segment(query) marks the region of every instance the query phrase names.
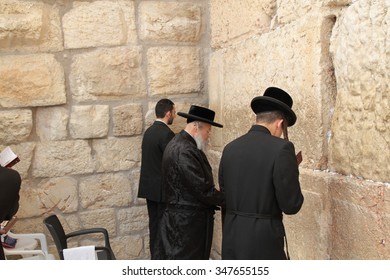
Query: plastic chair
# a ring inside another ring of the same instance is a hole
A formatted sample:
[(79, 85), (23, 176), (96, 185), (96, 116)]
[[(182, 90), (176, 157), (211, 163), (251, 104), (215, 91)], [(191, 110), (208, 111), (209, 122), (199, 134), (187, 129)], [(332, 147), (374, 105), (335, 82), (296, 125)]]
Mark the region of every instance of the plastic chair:
[(98, 260), (116, 260), (115, 256), (111, 248), (109, 239), (108, 232), (105, 228), (96, 228), (84, 229), (72, 232), (65, 234), (63, 227), (57, 216), (54, 214), (44, 219), (44, 223), (50, 232), (56, 246), (60, 259), (64, 260), (63, 250), (68, 248), (68, 242), (67, 244), (69, 238), (79, 236), (96, 233), (102, 233), (104, 237), (104, 246), (95, 246), (95, 250), (97, 254)]
[(14, 248), (7, 248), (3, 247), (4, 253), (7, 259), (9, 259), (9, 256), (21, 256), (20, 260), (53, 260), (54, 256), (48, 253), (48, 248), (46, 238), (43, 233), (34, 233), (18, 234), (8, 231), (7, 235), (18, 240)]

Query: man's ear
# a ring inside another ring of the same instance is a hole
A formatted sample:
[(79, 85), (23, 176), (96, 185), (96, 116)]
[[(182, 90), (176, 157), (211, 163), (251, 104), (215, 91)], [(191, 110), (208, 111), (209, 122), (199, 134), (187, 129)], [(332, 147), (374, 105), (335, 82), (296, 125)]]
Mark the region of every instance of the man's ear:
[(279, 128), (283, 129), (283, 125), (284, 119), (279, 119), (277, 122), (277, 128)]

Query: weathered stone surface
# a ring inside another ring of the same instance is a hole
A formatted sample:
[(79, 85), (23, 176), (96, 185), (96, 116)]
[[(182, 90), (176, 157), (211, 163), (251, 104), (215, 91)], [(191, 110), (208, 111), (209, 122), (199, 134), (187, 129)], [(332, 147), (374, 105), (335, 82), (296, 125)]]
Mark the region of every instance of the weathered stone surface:
[(32, 128), (33, 123), (32, 122), (32, 113), (30, 109), (24, 109), (22, 110), (0, 111), (0, 142), (5, 144), (10, 143), (16, 143), (26, 141), (30, 135)]
[(331, 210), (333, 219), (332, 228), (332, 259), (358, 259), (362, 260), (375, 259), (387, 259), (389, 250), (386, 246), (386, 242), (390, 233), (389, 228), (385, 225), (389, 218), (386, 212), (385, 201), (386, 197), (385, 193), (389, 187), (382, 183), (378, 183), (355, 179), (342, 176), (338, 176), (332, 183), (332, 208)]
[(79, 186), (79, 193), (81, 206), (86, 209), (96, 209), (118, 207), (125, 207), (129, 205), (132, 198), (129, 179), (126, 175), (119, 173), (115, 174), (102, 174), (89, 176), (85, 178), (80, 179)]
[[(210, 0), (211, 26), (211, 45), (216, 48), (236, 42), (239, 40), (243, 40), (257, 34), (270, 31), (271, 21), (276, 12), (276, 0), (240, 0), (236, 1), (222, 0)], [(246, 16), (236, 16), (244, 14)]]
[(23, 181), (20, 193), (20, 207), (17, 214), (19, 218), (27, 218), (40, 216), (46, 213), (51, 212), (59, 211), (63, 213), (69, 213), (77, 211), (78, 207), (77, 180), (70, 177), (64, 177), (60, 178), (55, 178), (39, 181), (39, 187), (32, 181), (27, 180)]
[[(22, 218), (18, 217), (18, 222), (14, 225), (13, 229), (12, 229), (14, 233), (30, 233), (41, 232), (47, 234), (46, 236), (50, 236), (50, 234), (43, 223), (43, 218), (41, 217), (33, 218), (35, 217), (26, 218)], [(51, 251), (54, 252), (54, 250)]]
[(119, 239), (116, 239), (110, 240), (111, 246), (114, 252), (117, 259), (118, 260), (122, 260), (135, 259), (139, 258), (142, 252), (143, 246), (143, 241), (142, 237), (138, 235), (133, 235), (135, 236), (124, 236)]
[(124, 47), (117, 47), (119, 48), (101, 49), (73, 56), (70, 77), (70, 83), (74, 98), (79, 101), (94, 100), (104, 100), (123, 99), (123, 97), (138, 97), (146, 95), (146, 86), (144, 77), (141, 69), (142, 55), (141, 48), (137, 47), (132, 48)]
[(184, 3), (172, 2), (151, 1), (149, 2), (141, 2), (139, 6), (140, 37), (142, 40), (151, 41), (162, 43), (167, 42), (197, 42), (200, 38), (203, 25), (202, 8), (199, 3), (185, 2)]
[(147, 210), (146, 206), (134, 206), (127, 209), (120, 209), (118, 212), (117, 217), (119, 225), (119, 234), (123, 235), (128, 234), (142, 230), (148, 229), (148, 217)]
[(63, 107), (49, 107), (47, 108), (38, 108), (36, 114), (36, 132), (40, 139), (46, 141), (65, 140), (68, 134), (67, 127), (69, 119), (69, 113), (67, 109)]
[(54, 52), (63, 50), (62, 34), (60, 26), (59, 10), (54, 6), (50, 6), (40, 2), (28, 1), (4, 0), (0, 2), (0, 20), (1, 24), (0, 35), (0, 50), (13, 52), (17, 51), (48, 52)]
[(82, 229), (101, 227), (106, 228), (111, 238), (116, 236), (117, 235), (115, 213), (113, 208), (108, 208), (106, 209), (96, 210), (84, 212), (80, 213), (79, 218), (80, 216), (80, 223), (79, 228), (84, 228)]
[[(331, 74), (331, 65), (322, 52), (326, 52), (321, 43), (323, 29), (330, 30), (331, 26), (329, 20), (317, 16), (305, 17), (293, 25), (289, 25), (261, 36), (255, 36), (231, 47), (213, 53), (210, 62), (210, 107), (216, 109), (216, 114), (225, 127), (221, 130), (215, 130), (216, 143), (222, 146), (241, 135), (246, 133), (255, 121), (255, 115), (250, 108), (250, 103), (254, 96), (263, 95), (264, 90), (270, 86), (281, 87), (291, 94), (294, 100), (293, 109), (296, 113), (298, 119), (296, 125), (290, 129), (290, 138), (294, 143), (297, 151), (302, 150), (304, 161), (302, 166), (309, 166), (315, 168), (323, 168), (322, 163), (323, 158), (327, 156), (327, 140), (325, 135), (329, 128), (329, 109), (327, 103), (331, 103), (333, 91), (334, 91)], [(283, 38), (284, 43), (280, 45), (280, 38)]]
[(199, 48), (187, 47), (152, 47), (147, 51), (149, 84), (149, 90), (152, 95), (183, 94), (197, 92), (201, 91), (202, 79), (201, 60)]
[(355, 0), (307, 0), (303, 1), (297, 0), (278, 0), (277, 19), (277, 24), (287, 24), (296, 20), (310, 13), (314, 13), (318, 10), (325, 7), (338, 7), (347, 6), (351, 4)]
[(54, 55), (48, 54), (36, 54), (32, 55), (20, 55), (0, 56), (0, 105), (4, 107), (24, 107), (45, 106), (63, 104), (66, 102), (64, 71), (60, 63), (55, 59)]
[(133, 168), (140, 160), (140, 153), (142, 137), (131, 137), (127, 138), (120, 138), (98, 139), (93, 140), (93, 149), (95, 153), (95, 160), (96, 164), (97, 172), (109, 172), (114, 171), (127, 170)]
[(136, 39), (134, 1), (96, 1), (92, 3), (80, 2), (75, 3), (75, 7), (62, 17), (65, 44), (65, 48), (69, 49), (95, 47), (102, 46), (109, 46), (122, 45), (130, 43), (135, 43)]
[(109, 127), (109, 107), (106, 105), (88, 105), (84, 106), (73, 106), (70, 118), (69, 127), (70, 134), (74, 139), (93, 138), (97, 138), (104, 137), (107, 135)]
[(119, 106), (113, 108), (113, 132), (114, 136), (131, 136), (141, 134), (143, 130), (143, 120), (142, 105), (136, 104), (128, 104)]
[(332, 36), (331, 45), (337, 82), (337, 100), (332, 125), (331, 152), (331, 169), (340, 173), (362, 177), (378, 181), (390, 182), (390, 124), (390, 112), (389, 108), (390, 92), (390, 69), (389, 40), (386, 34), (390, 34), (390, 27), (382, 22), (389, 20), (390, 3), (383, 1), (357, 1), (347, 8), (338, 21)]
[(214, 229), (213, 238), (212, 251), (211, 255), (212, 259), (221, 259), (222, 245), (222, 215), (220, 211), (216, 211), (215, 215), (214, 216)]
[(32, 173), (34, 177), (55, 177), (73, 174), (80, 174), (91, 173), (94, 169), (94, 163), (92, 160), (91, 149), (87, 141), (81, 140), (74, 140), (72, 141), (59, 141), (41, 142), (37, 143), (34, 156)]
[(304, 203), (300, 211), (295, 215), (284, 215), (284, 221), (289, 248), (289, 252), (292, 259), (307, 260), (313, 260), (318, 259), (323, 260), (330, 259), (331, 255), (331, 243), (332, 219), (330, 211), (331, 209), (331, 195), (329, 185), (332, 179), (332, 175), (325, 172), (315, 172), (305, 169), (300, 169), (300, 182), (304, 197)]

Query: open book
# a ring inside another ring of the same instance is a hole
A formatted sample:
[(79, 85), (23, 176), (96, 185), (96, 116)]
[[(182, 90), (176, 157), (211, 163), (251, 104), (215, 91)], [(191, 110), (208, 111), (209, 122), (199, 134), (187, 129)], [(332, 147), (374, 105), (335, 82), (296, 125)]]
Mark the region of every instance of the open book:
[(20, 161), (19, 157), (13, 152), (9, 146), (7, 146), (0, 154), (0, 165), (4, 167), (11, 167)]

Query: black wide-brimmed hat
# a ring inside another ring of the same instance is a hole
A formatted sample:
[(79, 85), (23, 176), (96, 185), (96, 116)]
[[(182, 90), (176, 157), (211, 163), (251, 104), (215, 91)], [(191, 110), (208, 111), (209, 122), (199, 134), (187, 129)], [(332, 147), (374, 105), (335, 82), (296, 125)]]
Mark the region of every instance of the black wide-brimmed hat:
[(207, 108), (202, 107), (194, 105), (193, 104), (190, 108), (188, 113), (178, 112), (177, 114), (182, 117), (187, 118), (187, 123), (194, 121), (199, 121), (207, 123), (217, 127), (223, 127), (223, 125), (218, 123), (214, 122), (215, 112)]
[(285, 116), (287, 120), (288, 126), (293, 126), (295, 123), (297, 118), (296, 115), (292, 109), (293, 101), (291, 97), (288, 93), (281, 89), (276, 87), (269, 87), (264, 92), (263, 96), (259, 96), (252, 99), (251, 103), (251, 107), (255, 114), (268, 111), (273, 111), (277, 110), (282, 112)]

